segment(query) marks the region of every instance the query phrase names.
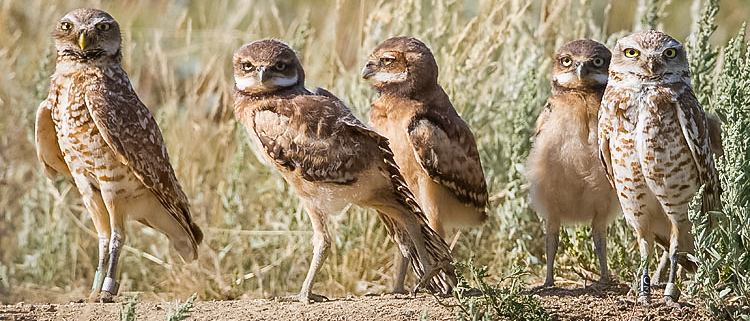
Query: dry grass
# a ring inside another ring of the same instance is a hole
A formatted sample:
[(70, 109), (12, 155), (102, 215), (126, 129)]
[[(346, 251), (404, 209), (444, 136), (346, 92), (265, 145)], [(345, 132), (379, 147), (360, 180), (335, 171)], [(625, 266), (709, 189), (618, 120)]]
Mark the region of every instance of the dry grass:
[[(613, 45), (615, 39), (637, 27), (636, 7), (621, 1), (555, 0), (529, 3), (519, 0), (497, 1), (439, 1), (401, 0), (355, 3), (344, 1), (259, 1), (71, 1), (63, 5), (51, 0), (0, 0), (0, 183), (0, 301), (32, 300), (65, 293), (84, 293), (92, 280), (97, 250), (93, 227), (74, 187), (61, 179), (52, 183), (44, 175), (36, 159), (32, 138), (35, 109), (46, 94), (48, 79), (54, 69), (54, 53), (50, 33), (59, 18), (75, 7), (98, 7), (111, 13), (119, 21), (123, 34), (123, 64), (142, 100), (155, 114), (163, 132), (173, 166), (192, 204), (193, 214), (206, 235), (197, 263), (183, 264), (162, 235), (133, 222), (128, 225), (127, 251), (121, 256), (122, 291), (158, 292), (166, 301), (199, 292), (200, 299), (272, 296), (298, 292), (307, 270), (312, 249), (309, 219), (282, 177), (257, 160), (243, 128), (235, 122), (231, 109), (231, 55), (241, 44), (265, 37), (283, 38), (297, 50), (306, 69), (308, 87), (323, 87), (343, 98), (362, 120), (376, 93), (359, 76), (359, 69), (372, 48), (387, 37), (405, 34), (420, 38), (432, 48), (441, 70), (440, 82), (476, 134), (491, 196), (489, 223), (462, 236), (454, 253), (460, 261), (475, 256), (475, 263), (490, 266), (490, 275), (502, 275), (514, 262), (529, 266), (533, 275), (543, 275), (543, 226), (527, 206), (522, 171), (535, 118), (549, 92), (550, 59), (556, 47), (575, 38), (588, 37)], [(373, 212), (353, 207), (333, 219), (331, 254), (320, 272), (315, 291), (328, 295), (385, 291), (392, 281), (395, 250)], [(556, 265), (569, 273), (596, 271), (589, 230), (569, 227)], [(635, 269), (632, 231), (620, 219), (610, 230), (609, 246), (612, 269), (628, 280)], [(674, 0), (656, 6), (665, 31), (684, 41), (698, 11), (684, 12), (691, 2)], [(724, 5), (736, 8), (725, 12), (713, 41), (723, 44), (729, 35), (734, 35), (747, 8), (729, 0)]]

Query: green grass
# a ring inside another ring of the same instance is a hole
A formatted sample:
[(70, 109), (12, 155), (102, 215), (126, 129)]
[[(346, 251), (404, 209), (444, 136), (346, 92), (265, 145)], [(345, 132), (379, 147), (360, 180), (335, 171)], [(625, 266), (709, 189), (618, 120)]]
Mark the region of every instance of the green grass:
[[(50, 34), (57, 20), (73, 8), (91, 6), (107, 10), (119, 21), (123, 34), (123, 64), (143, 102), (153, 111), (161, 127), (175, 171), (192, 204), (193, 215), (206, 234), (197, 263), (183, 264), (163, 235), (132, 221), (128, 226), (127, 247), (120, 260), (122, 291), (156, 292), (167, 301), (197, 293), (200, 299), (256, 298), (297, 293), (307, 270), (312, 250), (310, 221), (282, 177), (257, 159), (244, 128), (234, 120), (231, 107), (231, 56), (243, 43), (272, 36), (290, 43), (304, 63), (309, 87), (323, 87), (340, 96), (363, 121), (376, 92), (359, 77), (359, 70), (374, 46), (392, 35), (415, 35), (431, 47), (440, 68), (439, 81), (476, 135), (490, 193), (489, 222), (481, 228), (464, 231), (454, 253), (459, 262), (473, 256), (477, 266), (486, 266), (487, 283), (499, 283), (511, 266), (528, 266), (526, 281), (536, 281), (544, 275), (544, 230), (538, 216), (528, 208), (523, 170), (536, 117), (550, 91), (551, 58), (558, 45), (585, 36), (612, 46), (616, 39), (645, 24), (662, 29), (688, 45), (697, 95), (706, 108), (724, 118), (726, 155), (718, 162), (725, 194), (726, 238), (716, 253), (736, 255), (740, 263), (719, 262), (718, 274), (698, 281), (697, 292), (717, 314), (746, 301), (747, 288), (745, 256), (748, 214), (747, 153), (747, 47), (738, 32), (750, 9), (743, 0), (724, 0), (715, 20), (701, 22), (702, 4), (687, 0), (630, 2), (594, 0), (553, 0), (544, 2), (471, 0), (459, 1), (402, 0), (362, 1), (181, 1), (70, 1), (64, 4), (49, 0), (0, 2), (0, 290), (0, 302), (54, 298), (72, 292), (85, 297), (95, 270), (97, 242), (91, 221), (74, 187), (66, 181), (46, 179), (35, 156), (33, 132), (35, 110), (45, 96), (54, 67), (54, 52)], [(393, 281), (395, 249), (372, 211), (353, 207), (331, 219), (332, 251), (318, 276), (314, 291), (331, 296), (387, 291)], [(587, 271), (598, 271), (588, 228), (569, 227), (557, 257), (558, 274), (576, 280)], [(632, 230), (621, 219), (610, 227), (609, 262), (622, 281), (632, 280), (637, 264)], [(715, 247), (707, 238), (701, 247)], [(645, 20), (640, 12), (650, 12)]]

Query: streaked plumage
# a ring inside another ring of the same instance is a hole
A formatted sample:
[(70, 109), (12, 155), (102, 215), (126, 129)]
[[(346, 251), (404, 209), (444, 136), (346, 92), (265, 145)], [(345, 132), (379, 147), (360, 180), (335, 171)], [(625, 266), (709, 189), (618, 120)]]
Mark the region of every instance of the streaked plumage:
[(548, 100), (537, 121), (537, 133), (527, 161), (526, 175), (530, 184), (529, 201), (532, 208), (546, 220), (546, 251), (547, 273), (544, 286), (554, 286), (554, 263), (559, 241), (559, 230), (562, 223), (591, 223), (596, 252), (599, 262), (602, 282), (609, 281), (606, 245), (607, 225), (613, 221), (620, 212), (617, 197), (607, 178), (598, 155), (597, 117), (602, 96), (607, 83), (607, 73), (611, 55), (605, 46), (593, 40), (582, 39), (569, 42), (559, 48), (553, 62), (552, 95)]
[(263, 155), (284, 177), (299, 195), (312, 221), (314, 253), (310, 268), (299, 295), (294, 298), (304, 302), (324, 300), (324, 297), (310, 293), (313, 279), (326, 257), (330, 242), (330, 238), (326, 225), (327, 216), (336, 213), (351, 203), (376, 209), (391, 235), (405, 256), (413, 259), (413, 267), (422, 285), (434, 292), (449, 293), (456, 281), (447, 244), (427, 224), (424, 216), (399, 173), (386, 139), (356, 119), (342, 101), (325, 90), (319, 89), (313, 93), (304, 88), (304, 71), (294, 51), (279, 40), (265, 39), (246, 44), (234, 55), (234, 73), (235, 81), (234, 106), (235, 114), (261, 149)]
[(39, 107), (36, 120), (36, 142), (38, 157), (45, 167), (45, 171), (52, 179), (59, 173), (75, 183), (92, 218), (99, 237), (99, 262), (91, 296), (92, 300), (111, 301), (118, 289), (116, 271), (120, 250), (125, 240), (125, 219), (131, 218), (166, 234), (183, 259), (190, 262), (198, 257), (197, 246), (202, 242), (202, 231), (191, 219), (188, 201), (175, 176), (158, 126), (150, 112), (138, 98), (121, 66), (121, 38), (118, 24), (108, 13), (94, 9), (77, 9), (64, 16), (53, 33), (57, 50), (57, 65), (52, 78), (48, 97)]
[(627, 221), (636, 231), (642, 261), (640, 270), (639, 301), (646, 303), (650, 298), (650, 283), (648, 275), (648, 263), (653, 254), (654, 241), (668, 245), (670, 256), (670, 270), (665, 295), (668, 302), (678, 300), (680, 292), (675, 283), (678, 255), (684, 268), (694, 269), (695, 265), (685, 259), (683, 253), (694, 253), (694, 242), (687, 213), (689, 203), (701, 185), (705, 185), (702, 197), (702, 212), (720, 208), (720, 188), (711, 149), (709, 123), (691, 88), (686, 54), (681, 43), (660, 31), (644, 31), (619, 39), (614, 49), (608, 85), (604, 95), (599, 117), (599, 145), (602, 160), (615, 187)]

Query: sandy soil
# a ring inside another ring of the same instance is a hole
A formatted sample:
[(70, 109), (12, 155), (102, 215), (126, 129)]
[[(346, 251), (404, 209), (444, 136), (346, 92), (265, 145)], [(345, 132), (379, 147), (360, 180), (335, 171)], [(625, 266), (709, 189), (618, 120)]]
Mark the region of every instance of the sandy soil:
[[(416, 297), (393, 295), (338, 298), (327, 302), (306, 305), (301, 303), (279, 302), (272, 300), (200, 301), (196, 302), (189, 320), (335, 320), (358, 321), (389, 320), (421, 320), (424, 315), (429, 320), (452, 320), (456, 312), (441, 305), (432, 296), (421, 294)], [(705, 312), (689, 299), (683, 298), (678, 306), (665, 306), (659, 289), (654, 289), (651, 307), (645, 308), (635, 305), (635, 295), (629, 292), (629, 287), (623, 283), (604, 287), (599, 286), (579, 287), (556, 287), (536, 291), (546, 309), (552, 314), (554, 320), (705, 320), (709, 319)], [(0, 320), (120, 320), (121, 303), (106, 304), (80, 303), (56, 304), (19, 303), (12, 305), (0, 305)], [(136, 306), (137, 320), (166, 320), (167, 311), (175, 309), (175, 305), (141, 301)], [(454, 299), (446, 299), (445, 303), (455, 303)]]

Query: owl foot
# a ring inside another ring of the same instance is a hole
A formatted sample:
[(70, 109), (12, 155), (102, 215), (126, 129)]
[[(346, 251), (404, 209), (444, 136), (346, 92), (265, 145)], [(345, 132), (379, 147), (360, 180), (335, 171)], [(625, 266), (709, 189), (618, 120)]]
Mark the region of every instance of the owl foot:
[(664, 291), (665, 301), (668, 305), (672, 303), (676, 303), (679, 299), (681, 293), (679, 289), (675, 283), (667, 283), (667, 284)]

